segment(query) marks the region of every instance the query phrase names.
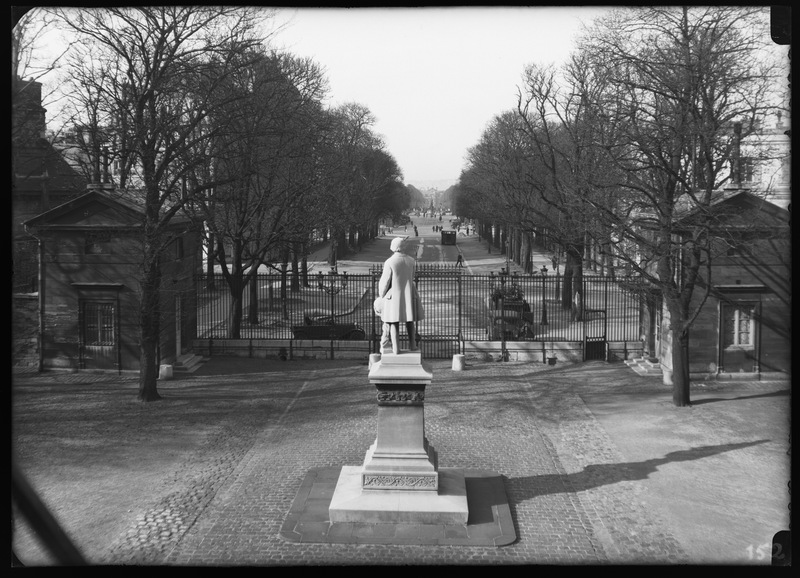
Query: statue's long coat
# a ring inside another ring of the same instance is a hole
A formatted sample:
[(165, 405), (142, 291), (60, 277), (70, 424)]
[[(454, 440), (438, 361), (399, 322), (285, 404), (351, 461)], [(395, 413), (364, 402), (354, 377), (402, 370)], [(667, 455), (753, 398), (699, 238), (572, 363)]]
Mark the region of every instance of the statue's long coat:
[(419, 299), (414, 280), (416, 262), (414, 258), (397, 250), (384, 264), (383, 272), (379, 282), (379, 296), (385, 297), (383, 304), (382, 321), (387, 323), (419, 321), (422, 319), (421, 310), (418, 306)]

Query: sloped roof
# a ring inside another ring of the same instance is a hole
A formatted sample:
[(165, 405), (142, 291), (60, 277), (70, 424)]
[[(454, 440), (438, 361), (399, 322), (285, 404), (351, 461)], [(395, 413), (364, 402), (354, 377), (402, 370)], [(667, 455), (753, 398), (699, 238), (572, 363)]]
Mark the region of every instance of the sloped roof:
[[(23, 223), (26, 229), (82, 229), (98, 227), (133, 228), (140, 228), (144, 220), (144, 205), (120, 192), (98, 189), (94, 189), (36, 216)], [(171, 219), (170, 227), (187, 226), (192, 222), (184, 215), (177, 215)]]
[(73, 169), (58, 151), (44, 139), (40, 139), (33, 144), (13, 147), (14, 192), (18, 194), (33, 193), (40, 194), (42, 189), (42, 182), (46, 179), (48, 190), (53, 193), (79, 193), (86, 189), (86, 179)]
[[(790, 212), (754, 194), (748, 190), (721, 190), (713, 193), (707, 212), (714, 219), (711, 228), (728, 230), (737, 229), (758, 230), (782, 228), (788, 228), (790, 221)], [(687, 230), (699, 224), (700, 219), (706, 214), (706, 209), (696, 207), (675, 216), (675, 231)]]

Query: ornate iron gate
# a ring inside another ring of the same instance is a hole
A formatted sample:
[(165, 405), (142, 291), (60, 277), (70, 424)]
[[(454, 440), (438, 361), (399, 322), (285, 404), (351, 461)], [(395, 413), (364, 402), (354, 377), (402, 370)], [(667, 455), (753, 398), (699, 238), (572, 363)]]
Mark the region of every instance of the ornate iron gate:
[[(639, 339), (640, 300), (635, 293), (624, 289), (619, 282), (603, 276), (583, 276), (580, 309), (563, 296), (568, 286), (574, 289), (575, 285), (559, 275), (471, 275), (452, 265), (418, 265), (416, 278), (426, 317), (418, 325), (423, 355), (430, 359), (446, 359), (461, 351), (465, 342), (495, 341), (552, 343), (569, 342), (583, 348), (584, 359), (606, 359), (610, 342), (635, 341)], [(317, 331), (311, 339), (369, 341), (371, 351), (377, 351), (382, 325), (372, 308), (382, 267), (376, 263), (367, 274), (348, 274), (346, 283), (337, 294), (326, 293), (317, 278), (296, 285), (293, 291), (288, 279), (276, 274), (259, 275), (254, 281), (256, 286), (243, 290), (243, 312), (239, 338), (258, 340), (299, 340), (312, 330)], [(213, 285), (201, 278), (199, 284), (197, 338), (225, 342), (229, 332), (230, 296), (224, 281), (219, 277)], [(405, 332), (401, 330), (401, 340), (406, 340)]]

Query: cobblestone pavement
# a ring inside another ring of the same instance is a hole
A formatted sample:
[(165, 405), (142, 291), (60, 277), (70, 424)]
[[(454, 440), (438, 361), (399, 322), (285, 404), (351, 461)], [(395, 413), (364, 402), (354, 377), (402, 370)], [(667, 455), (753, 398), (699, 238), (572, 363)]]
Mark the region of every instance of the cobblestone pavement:
[(337, 379), (308, 381), (299, 392), (295, 409), (286, 413), (279, 424), (264, 431), (240, 465), (234, 481), (215, 501), (167, 558), (167, 563), (208, 565), (229, 563), (262, 565), (277, 562), (287, 564), (473, 564), (580, 563), (606, 561), (605, 552), (592, 529), (586, 509), (565, 483), (563, 468), (535, 420), (525, 384), (503, 384), (505, 376), (488, 369), (485, 375), (471, 375), (468, 381), (450, 378), (435, 382), (426, 393), (426, 433), (439, 454), (439, 467), (479, 468), (501, 473), (507, 480), (507, 491), (519, 538), (516, 544), (502, 548), (456, 547), (405, 545), (288, 543), (280, 537), (281, 523), (308, 468), (336, 465), (360, 465), (375, 433), (375, 407), (363, 403), (366, 370), (360, 384)]
[(138, 515), (136, 525), (132, 527), (114, 543), (105, 562), (112, 564), (122, 561), (126, 564), (155, 564), (163, 562), (167, 553), (174, 549), (186, 532), (210, 504), (216, 495), (230, 479), (238, 464), (253, 446), (260, 424), (251, 417), (246, 420), (237, 419), (235, 424), (214, 438), (206, 449), (208, 460), (199, 460), (197, 455), (188, 456), (176, 469), (175, 484), (182, 488), (165, 496), (145, 512)]
[[(772, 534), (789, 528), (788, 510), (790, 382), (705, 382), (692, 385), (693, 408), (673, 408), (669, 389), (656, 377), (641, 377), (622, 364), (541, 364), (468, 361), (464, 372), (452, 372), (449, 361), (431, 361), (434, 379), (426, 394), (426, 435), (439, 454), (439, 467), (490, 470), (502, 475), (518, 539), (511, 546), (494, 547), (297, 543), (281, 538), (281, 525), (308, 470), (360, 464), (375, 435), (376, 412), (365, 363), (298, 362), (269, 388), (269, 415), (245, 411), (216, 428), (201, 450), (180, 458), (143, 506), (114, 524), (115, 532), (100, 547), (99, 563), (111, 565), (228, 566), (366, 565), (693, 564), (769, 564)], [(176, 383), (199, 387), (257, 387), (260, 375), (241, 376), (240, 367), (260, 361), (217, 357)], [(458, 240), (468, 271), (486, 273), (508, 264), (474, 235)], [(28, 384), (108, 385), (108, 375), (50, 373), (16, 370), (15, 376)], [(340, 261), (340, 270), (358, 272), (386, 258), (390, 236), (367, 245), (353, 261)], [(109, 378), (116, 384), (134, 389), (138, 377), (126, 375)], [(549, 254), (535, 254), (535, 266), (550, 265)], [(309, 259), (324, 269), (324, 248)], [(140, 483), (132, 466), (131, 483)]]
[[(656, 379), (638, 376), (622, 364), (566, 364), (555, 368), (539, 364), (469, 362), (463, 372), (452, 371), (448, 362), (432, 361), (433, 382), (426, 393), (425, 418), (426, 435), (439, 454), (439, 467), (489, 470), (502, 474), (518, 540), (504, 547), (435, 546), (403, 544), (334, 544), (289, 542), (280, 536), (281, 525), (307, 472), (313, 468), (361, 464), (375, 433), (376, 411), (365, 364), (315, 362), (285, 375), (286, 380), (270, 385), (275, 410), (268, 421), (251, 415), (244, 421), (234, 420), (213, 439), (203, 456), (187, 456), (172, 491), (157, 497), (126, 531), (114, 539), (102, 563), (181, 566), (411, 565), (648, 564), (720, 563), (769, 563), (754, 557), (747, 545), (762, 545), (772, 532), (788, 528), (788, 519), (770, 519), (786, 502), (779, 488), (768, 488), (732, 518), (734, 523), (753, 530), (735, 550), (742, 555), (730, 559), (720, 550), (732, 537), (724, 526), (707, 536), (706, 549), (693, 544), (698, 530), (680, 502), (664, 495), (663, 486), (691, 479), (691, 485), (676, 488), (677, 493), (703, 493), (703, 484), (736, 504), (735, 488), (750, 501), (750, 486), (772, 483), (788, 473), (780, 455), (789, 429), (782, 403), (788, 404), (788, 382), (711, 383), (699, 387), (694, 399), (739, 401), (766, 404), (779, 430), (769, 437), (775, 451), (767, 456), (751, 446), (763, 442), (764, 433), (731, 410), (733, 403), (697, 405), (704, 410), (670, 408), (670, 391)], [(635, 447), (624, 439), (644, 436), (648, 426), (624, 407), (632, 400), (644, 400), (665, 418), (680, 442), (672, 452)], [(182, 378), (185, 383), (218, 384), (227, 368), (241, 362), (228, 358), (214, 358), (194, 375)], [(718, 480), (720, 472), (738, 472), (739, 480)], [(86, 379), (64, 375), (33, 377), (29, 379)], [(718, 471), (714, 460), (731, 460)], [(709, 498), (704, 494), (694, 503), (702, 506)], [(618, 407), (602, 406), (597, 396)]]

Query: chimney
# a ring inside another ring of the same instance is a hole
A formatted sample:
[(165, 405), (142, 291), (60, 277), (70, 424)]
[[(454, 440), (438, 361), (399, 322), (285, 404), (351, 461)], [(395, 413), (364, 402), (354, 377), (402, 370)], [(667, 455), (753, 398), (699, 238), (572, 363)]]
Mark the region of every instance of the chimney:
[(113, 191), (115, 187), (110, 176), (109, 169), (109, 152), (107, 147), (103, 147), (103, 176), (102, 189), (109, 191)]
[(23, 143), (30, 143), (40, 138), (44, 138), (46, 134), (46, 109), (42, 107), (42, 84), (31, 79), (26, 81), (17, 77), (13, 79), (12, 98), (12, 141)]

